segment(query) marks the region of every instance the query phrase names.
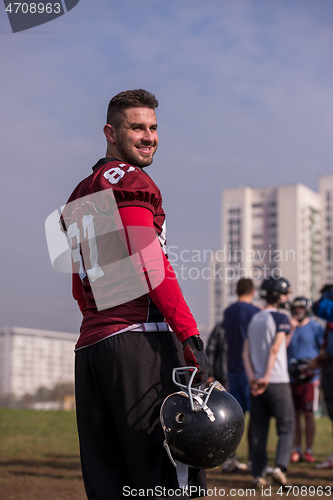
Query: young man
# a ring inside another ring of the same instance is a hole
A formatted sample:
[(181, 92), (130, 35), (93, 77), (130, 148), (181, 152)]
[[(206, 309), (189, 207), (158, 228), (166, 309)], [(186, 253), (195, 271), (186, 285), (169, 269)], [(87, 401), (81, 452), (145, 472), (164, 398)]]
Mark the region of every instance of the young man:
[(286, 471), (288, 467), (294, 439), (294, 412), (293, 403), (289, 380), (286, 345), (286, 337), (291, 328), (288, 316), (277, 311), (279, 307), (283, 307), (288, 301), (291, 289), (288, 281), (282, 277), (276, 279), (272, 277), (262, 281), (260, 296), (266, 300), (266, 308), (253, 316), (248, 328), (247, 337), (244, 342), (243, 357), (246, 372), (251, 389), (251, 416), (253, 441), (252, 442), (252, 469), (253, 481), (256, 487), (267, 485), (265, 477), (267, 464), (267, 454), (266, 447), (270, 418), (275, 417), (279, 437), (274, 468), (272, 474), (273, 479), (281, 485), (285, 486), (288, 482)]
[[(251, 405), (250, 398), (250, 389), (246, 375), (242, 358), (243, 345), (249, 323), (253, 316), (261, 310), (252, 304), (255, 291), (252, 280), (245, 278), (241, 278), (237, 283), (236, 292), (239, 300), (224, 310), (224, 319), (223, 323), (226, 335), (228, 351), (228, 374), (229, 390), (230, 394), (234, 396), (240, 404), (244, 412), (250, 412)], [(224, 471), (232, 472), (234, 470), (247, 470), (247, 465), (239, 462), (235, 454), (223, 466)], [(251, 425), (250, 423), (248, 432), (249, 464), (251, 461)]]
[[(291, 461), (295, 463), (303, 459), (308, 462), (313, 463), (315, 460), (312, 449), (315, 431), (314, 406), (314, 399), (318, 400), (319, 380), (319, 372), (315, 373), (312, 379), (305, 383), (293, 378), (290, 370), (291, 386), (295, 409), (295, 430), (294, 451), (291, 456)], [(310, 315), (312, 303), (307, 297), (296, 297), (291, 304), (291, 324), (295, 329), (288, 337), (289, 346), (287, 350), (289, 366), (292, 360), (310, 360), (319, 355), (320, 349), (323, 339), (324, 329), (319, 323), (310, 319)], [(301, 447), (302, 435), (301, 418), (304, 417), (305, 423), (305, 434), (306, 446), (303, 458)]]
[(165, 218), (160, 191), (143, 169), (152, 163), (158, 144), (157, 126), (155, 111), (158, 103), (154, 95), (141, 89), (119, 93), (110, 101), (104, 133), (107, 140), (106, 157), (98, 161), (91, 174), (78, 185), (70, 197), (62, 213), (62, 225), (71, 246), (74, 266), (73, 281), (73, 294), (83, 314), (80, 336), (76, 346), (76, 405), (82, 469), (87, 496), (89, 500), (118, 500), (129, 494), (163, 498), (169, 496), (181, 486), (186, 488), (188, 484), (205, 488), (205, 474), (201, 471), (173, 466), (163, 446), (164, 437), (159, 418), (159, 410), (164, 399), (176, 389), (172, 381), (172, 368), (186, 364), (198, 368), (196, 383), (205, 382), (208, 362), (195, 321), (183, 297), (173, 271), (165, 254)]

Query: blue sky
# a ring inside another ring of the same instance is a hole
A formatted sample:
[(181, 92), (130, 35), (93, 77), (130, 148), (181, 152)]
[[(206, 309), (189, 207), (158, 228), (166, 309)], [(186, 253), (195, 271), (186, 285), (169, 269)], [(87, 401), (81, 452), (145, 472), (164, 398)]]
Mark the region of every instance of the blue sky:
[[(70, 277), (55, 272), (51, 267), (45, 241), (44, 222), (48, 215), (63, 204), (77, 183), (90, 173), (91, 166), (105, 154), (105, 141), (102, 133), (108, 100), (123, 89), (143, 87), (155, 93), (160, 103), (157, 113), (159, 126), (160, 145), (153, 164), (147, 170), (161, 189), (167, 214), (168, 244), (183, 249), (203, 251), (220, 247), (220, 210), (222, 189), (241, 185), (266, 186), (300, 182), (316, 190), (318, 176), (332, 173), (333, 159), (332, 121), (333, 111), (333, 3), (329, 0), (155, 0), (80, 0), (79, 4), (67, 14), (49, 23), (24, 32), (12, 34), (5, 13), (4, 5), (0, 3), (1, 113), (1, 196), (2, 234), (1, 243), (3, 293), (0, 303), (0, 325), (33, 327), (75, 332), (79, 328), (80, 316), (70, 295)], [(208, 323), (208, 281), (185, 279), (180, 283), (192, 311), (200, 324)]]

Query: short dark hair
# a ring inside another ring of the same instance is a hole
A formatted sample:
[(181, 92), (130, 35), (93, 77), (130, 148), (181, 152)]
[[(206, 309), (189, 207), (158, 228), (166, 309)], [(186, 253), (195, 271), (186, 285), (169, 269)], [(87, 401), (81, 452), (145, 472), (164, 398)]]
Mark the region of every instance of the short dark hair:
[(142, 107), (149, 108), (155, 110), (158, 106), (158, 101), (154, 94), (142, 89), (135, 89), (121, 92), (112, 98), (109, 103), (107, 114), (107, 123), (114, 126), (118, 126), (118, 119), (120, 114), (125, 110), (129, 108), (138, 107)]
[(247, 295), (251, 294), (254, 288), (254, 286), (252, 280), (247, 278), (242, 278), (238, 280), (236, 291), (238, 296)]

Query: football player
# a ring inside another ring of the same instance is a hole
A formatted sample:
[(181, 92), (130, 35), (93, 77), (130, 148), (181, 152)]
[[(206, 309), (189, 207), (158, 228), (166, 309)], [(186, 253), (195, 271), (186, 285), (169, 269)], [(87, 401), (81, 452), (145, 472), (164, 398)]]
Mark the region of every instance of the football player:
[[(76, 349), (75, 374), (77, 418), (83, 476), (88, 499), (106, 500), (123, 498), (124, 489), (146, 492), (156, 491), (156, 487), (177, 490), (180, 480), (163, 447), (163, 431), (159, 421), (159, 412), (162, 402), (174, 389), (171, 375), (174, 367), (188, 365), (197, 367), (196, 384), (204, 383), (207, 375), (208, 362), (195, 321), (183, 297), (174, 272), (165, 254), (165, 218), (160, 190), (143, 168), (151, 164), (158, 145), (156, 114), (158, 103), (154, 95), (142, 89), (120, 92), (110, 101), (104, 133), (107, 141), (106, 157), (97, 162), (91, 174), (79, 183), (71, 195), (62, 213), (61, 222), (71, 246), (73, 261), (73, 294), (84, 316)], [(205, 473), (192, 468), (184, 480), (184, 468), (182, 472), (181, 484), (205, 486)]]
[[(323, 341), (324, 329), (318, 322), (312, 320), (310, 316), (312, 304), (311, 300), (306, 297), (301, 296), (295, 298), (291, 305), (291, 324), (295, 327), (288, 338), (288, 355), (289, 371), (291, 379), (291, 385), (295, 409), (295, 431), (294, 450), (291, 456), (291, 461), (295, 463), (303, 459), (308, 462), (312, 463), (316, 460), (313, 455), (312, 447), (315, 433), (315, 428), (314, 409), (319, 396), (319, 371), (315, 372), (304, 367), (310, 364), (312, 359), (319, 355), (321, 345)], [(302, 453), (302, 431), (301, 420), (304, 416), (305, 424), (305, 437), (306, 445), (304, 455)], [(304, 372), (295, 370), (295, 374), (292, 368), (292, 360), (298, 360), (301, 369), (303, 360)]]

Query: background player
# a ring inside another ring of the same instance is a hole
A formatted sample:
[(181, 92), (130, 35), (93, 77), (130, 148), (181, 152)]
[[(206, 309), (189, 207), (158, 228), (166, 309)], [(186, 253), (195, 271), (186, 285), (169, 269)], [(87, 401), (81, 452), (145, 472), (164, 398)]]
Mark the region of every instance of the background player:
[(260, 292), (261, 296), (266, 302), (266, 308), (254, 315), (249, 325), (243, 351), (244, 364), (251, 389), (251, 416), (253, 441), (252, 442), (252, 469), (253, 481), (256, 487), (261, 487), (267, 485), (265, 477), (268, 458), (266, 447), (270, 418), (275, 417), (278, 436), (278, 442), (275, 460), (275, 467), (272, 472), (272, 476), (275, 481), (283, 486), (288, 484), (286, 472), (289, 464), (294, 438), (294, 409), (289, 380), (286, 345), (286, 336), (290, 331), (291, 327), (288, 317), (278, 311), (278, 307), (284, 307), (288, 301), (291, 290), (289, 282), (282, 277), (277, 279), (271, 277), (263, 281)]
[[(319, 372), (317, 372), (311, 380), (305, 383), (301, 383), (297, 380), (292, 378), (291, 372), (291, 386), (295, 409), (295, 430), (294, 451), (291, 456), (291, 462), (298, 462), (304, 458), (305, 461), (313, 463), (315, 460), (312, 449), (315, 432), (314, 405), (314, 400), (318, 401), (319, 383)], [(296, 297), (291, 304), (291, 323), (294, 328), (288, 338), (289, 345), (287, 351), (288, 357), (288, 361), (293, 360), (312, 359), (318, 356), (323, 339), (324, 329), (319, 323), (310, 319), (311, 308), (312, 304), (311, 300), (305, 297)], [(302, 443), (302, 432), (301, 419), (303, 415), (305, 422), (305, 436), (306, 446), (303, 458), (301, 447)]]
[[(250, 411), (251, 407), (250, 392), (250, 387), (247, 378), (242, 358), (243, 344), (246, 337), (247, 329), (250, 321), (254, 315), (261, 310), (252, 304), (255, 291), (252, 280), (247, 278), (241, 278), (237, 283), (236, 292), (239, 300), (224, 310), (224, 319), (223, 323), (225, 328), (228, 351), (228, 372), (229, 392), (237, 399), (245, 413)], [(251, 420), (248, 429), (248, 440), (249, 456), (248, 465), (239, 462), (236, 455), (230, 458), (223, 466), (223, 470), (230, 472), (237, 470), (246, 470), (251, 467)]]

